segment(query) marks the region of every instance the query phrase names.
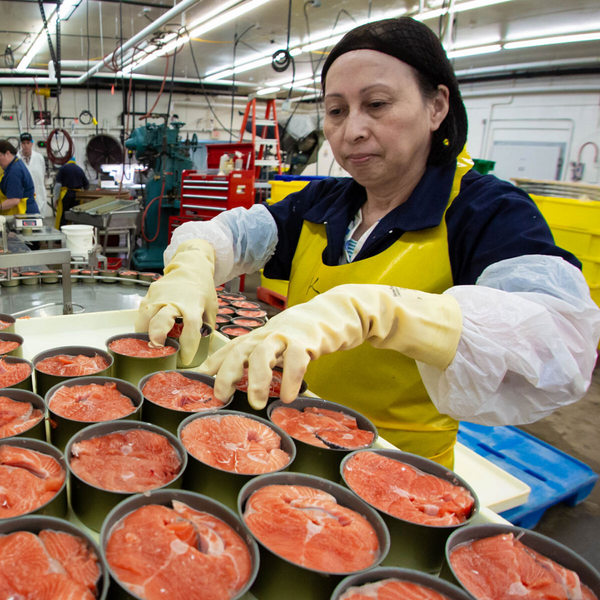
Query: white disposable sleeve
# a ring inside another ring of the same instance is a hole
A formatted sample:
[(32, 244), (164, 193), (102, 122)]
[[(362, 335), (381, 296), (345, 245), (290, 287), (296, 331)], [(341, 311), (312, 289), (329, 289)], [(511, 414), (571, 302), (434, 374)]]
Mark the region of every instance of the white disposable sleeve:
[(163, 254), (165, 267), (170, 261), (180, 243), (192, 239), (202, 239), (208, 241), (214, 248), (216, 257), (215, 270), (215, 281), (217, 285), (224, 283), (239, 275), (254, 272), (262, 268), (273, 254), (278, 241), (277, 225), (267, 208), (262, 205), (255, 205), (248, 209), (239, 207), (222, 213), (209, 221), (193, 221), (183, 224), (174, 231), (171, 242)]
[(587, 391), (595, 364), (600, 333), (600, 311), (590, 297), (589, 289), (580, 270), (558, 257), (534, 255), (505, 260), (487, 267), (474, 286), (457, 286), (445, 291), (459, 302), (463, 316), (463, 329), (455, 358), (448, 368), (442, 371), (434, 367), (416, 362), (426, 389), (439, 411), (456, 419), (486, 425), (515, 425), (535, 422), (561, 407), (579, 400)]

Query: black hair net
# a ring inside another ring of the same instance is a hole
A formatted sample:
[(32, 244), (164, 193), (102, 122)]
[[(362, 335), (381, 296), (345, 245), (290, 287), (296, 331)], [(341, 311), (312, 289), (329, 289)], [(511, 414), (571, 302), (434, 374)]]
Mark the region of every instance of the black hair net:
[(381, 52), (394, 57), (411, 66), (424, 76), (434, 88), (441, 84), (449, 88), (449, 112), (439, 129), (433, 133), (431, 148), (427, 164), (436, 165), (450, 164), (460, 154), (466, 142), (468, 125), (466, 111), (462, 100), (454, 71), (439, 40), (431, 29), (422, 23), (409, 17), (393, 18), (370, 23), (360, 26), (347, 33), (332, 49), (322, 69), (322, 85), (325, 90), (326, 75), (333, 62), (341, 55), (351, 51), (365, 49)]

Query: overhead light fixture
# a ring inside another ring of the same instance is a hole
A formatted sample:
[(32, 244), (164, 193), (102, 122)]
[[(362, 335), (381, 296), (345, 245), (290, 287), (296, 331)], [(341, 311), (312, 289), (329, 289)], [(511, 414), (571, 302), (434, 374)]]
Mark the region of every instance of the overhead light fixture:
[(227, 77), (231, 75), (241, 73), (252, 69), (271, 64), (272, 60), (272, 55), (269, 53), (268, 55), (258, 59), (245, 62), (237, 65), (233, 68), (228, 69), (211, 74), (204, 78), (205, 81), (216, 81)]
[(256, 94), (261, 96), (264, 95), (273, 94), (280, 91), (282, 89), (278, 87), (270, 87), (268, 88), (264, 88), (260, 90), (257, 91)]
[(471, 0), (466, 2), (458, 3), (454, 4), (449, 11), (451, 13), (456, 13), (490, 6), (511, 1), (512, 0)]
[(571, 35), (566, 35), (549, 37), (510, 42), (508, 42), (503, 45), (504, 49), (515, 49), (569, 43), (591, 41), (600, 40), (600, 31), (599, 31)]
[(331, 46), (335, 45), (342, 39), (345, 34), (344, 34), (318, 41), (302, 47), (302, 52), (310, 52)]
[[(204, 34), (249, 12), (269, 2), (271, 0), (250, 0), (230, 10), (225, 9), (221, 6), (219, 10), (220, 14), (198, 26), (193, 29), (190, 34), (191, 37), (195, 37)], [(231, 3), (228, 3), (224, 6), (231, 6)]]
[(493, 44), (489, 45), (469, 48), (447, 51), (447, 56), (449, 59), (465, 57), (493, 53), (502, 50), (502, 44)]
[[(43, 26), (31, 44), (26, 54), (24, 55), (16, 68), (16, 72), (22, 72), (27, 69), (37, 53), (41, 51), (44, 43), (47, 39), (45, 29)], [(61, 16), (61, 20), (68, 20), (75, 10), (81, 3), (82, 0), (66, 0), (60, 5)], [(56, 8), (47, 21), (48, 29), (52, 34), (55, 30), (58, 14)]]
[(208, 76), (203, 79), (207, 82), (216, 81), (220, 79), (228, 77), (234, 74), (234, 71), (231, 69), (227, 69), (227, 70)]

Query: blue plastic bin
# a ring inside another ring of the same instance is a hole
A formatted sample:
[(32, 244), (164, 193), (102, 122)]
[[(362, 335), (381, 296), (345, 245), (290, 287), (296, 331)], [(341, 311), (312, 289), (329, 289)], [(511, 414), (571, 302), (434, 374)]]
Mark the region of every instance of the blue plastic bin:
[(460, 423), (458, 441), (472, 450), (532, 487), (528, 501), (523, 505), (500, 514), (501, 516), (517, 526), (533, 529), (548, 508), (560, 502), (565, 502), (570, 506), (575, 506), (584, 500), (591, 492), (599, 476), (588, 466), (563, 452), (515, 427), (489, 427), (467, 423)]

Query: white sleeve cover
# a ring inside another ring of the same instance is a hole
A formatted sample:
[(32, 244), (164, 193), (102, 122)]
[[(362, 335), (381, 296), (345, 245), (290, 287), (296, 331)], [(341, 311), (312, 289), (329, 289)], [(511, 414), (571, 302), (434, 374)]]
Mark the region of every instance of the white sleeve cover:
[(589, 289), (581, 271), (561, 258), (552, 256), (530, 255), (501, 261), (488, 267), (479, 278), (475, 286), (457, 286), (445, 291), (458, 301), (463, 315), (463, 329), (455, 357), (446, 371), (416, 362), (426, 389), (439, 411), (456, 419), (486, 425), (515, 425), (535, 422), (561, 407), (579, 400), (588, 390), (596, 360), (596, 351), (600, 335), (600, 311), (590, 296)]
[(209, 221), (194, 221), (183, 224), (174, 231), (171, 242), (163, 254), (165, 267), (170, 261), (180, 243), (192, 239), (202, 239), (208, 241), (214, 248), (216, 257), (215, 272), (215, 284), (220, 285), (239, 275), (254, 272), (262, 268), (273, 254), (278, 240), (277, 225), (267, 208), (262, 205), (255, 205), (248, 209), (239, 207), (222, 213)]

